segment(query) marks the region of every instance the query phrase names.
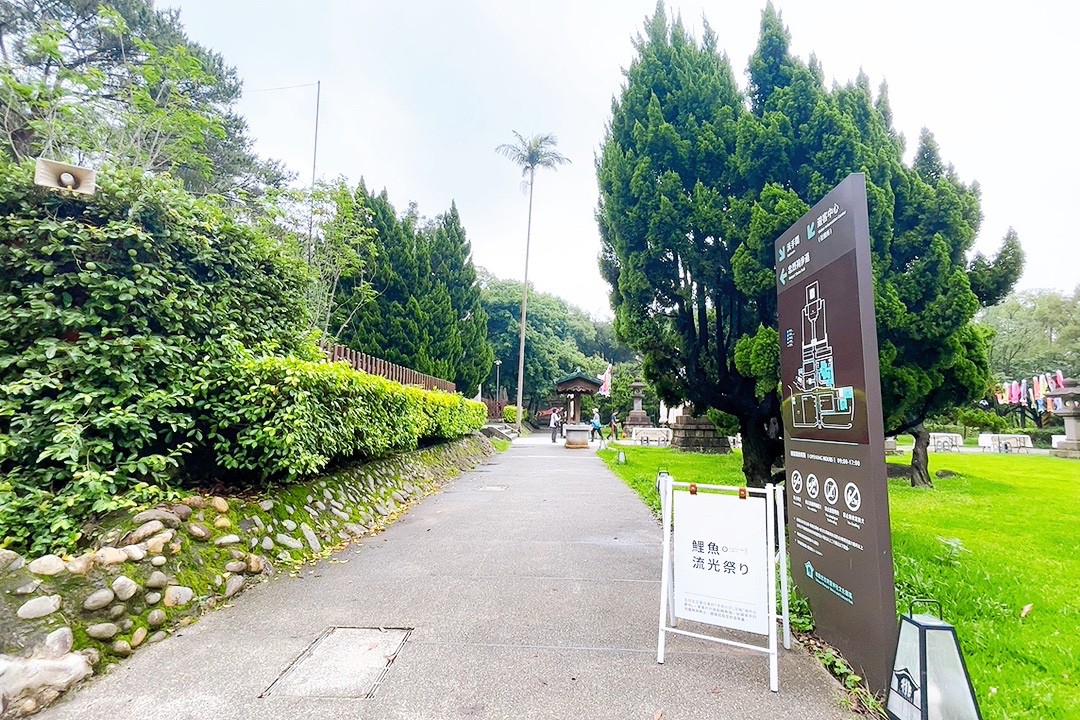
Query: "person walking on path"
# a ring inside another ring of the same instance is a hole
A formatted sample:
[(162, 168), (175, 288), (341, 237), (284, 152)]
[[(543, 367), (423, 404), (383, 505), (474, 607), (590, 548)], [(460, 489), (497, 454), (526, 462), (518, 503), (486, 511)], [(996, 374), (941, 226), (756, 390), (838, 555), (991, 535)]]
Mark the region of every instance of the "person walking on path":
[(551, 414), (550, 418), (551, 438), (551, 442), (555, 444), (559, 427), (561, 423), (561, 420), (558, 409), (554, 409)]
[(602, 426), (600, 414), (598, 409), (594, 409), (591, 423), (590, 434), (590, 443), (598, 436), (602, 439), (603, 435), (602, 432)]
[(613, 411), (610, 418), (611, 440), (613, 441), (618, 439), (618, 416), (617, 411)]

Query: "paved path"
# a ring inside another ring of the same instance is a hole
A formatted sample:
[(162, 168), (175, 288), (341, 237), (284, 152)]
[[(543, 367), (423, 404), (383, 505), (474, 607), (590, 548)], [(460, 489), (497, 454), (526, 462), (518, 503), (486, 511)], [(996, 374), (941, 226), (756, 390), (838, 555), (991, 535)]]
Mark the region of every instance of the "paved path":
[[(537, 433), (428, 498), (383, 533), (366, 539), (296, 578), (281, 577), (239, 595), (232, 607), (214, 612), (165, 641), (142, 649), (107, 676), (98, 678), (39, 716), (43, 720), (106, 720), (162, 718), (211, 719), (577, 718), (622, 720), (689, 719), (837, 719), (851, 717), (840, 709), (838, 685), (802, 650), (781, 653), (779, 695), (768, 692), (766, 656), (670, 635), (665, 666), (655, 664), (661, 530), (641, 501), (588, 450), (569, 451)], [(259, 697), (329, 626), (408, 627), (415, 628), (372, 698), (293, 697), (277, 691)]]

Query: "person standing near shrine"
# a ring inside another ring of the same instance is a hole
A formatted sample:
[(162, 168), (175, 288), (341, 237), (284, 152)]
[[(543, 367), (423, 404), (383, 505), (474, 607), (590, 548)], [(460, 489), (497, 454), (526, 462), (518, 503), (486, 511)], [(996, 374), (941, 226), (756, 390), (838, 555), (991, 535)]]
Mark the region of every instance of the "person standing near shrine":
[(590, 443), (598, 436), (602, 437), (602, 424), (600, 414), (598, 409), (594, 409), (590, 429)]
[(551, 438), (551, 442), (555, 444), (561, 420), (558, 408), (554, 409), (551, 414), (550, 418)]

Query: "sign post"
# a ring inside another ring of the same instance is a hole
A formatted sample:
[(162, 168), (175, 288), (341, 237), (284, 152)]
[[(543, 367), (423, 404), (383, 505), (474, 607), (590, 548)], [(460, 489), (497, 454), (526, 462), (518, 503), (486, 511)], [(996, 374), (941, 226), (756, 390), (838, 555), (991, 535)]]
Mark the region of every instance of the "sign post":
[[(769, 689), (778, 692), (778, 663), (776, 615), (777, 572), (782, 573), (784, 647), (790, 650), (790, 630), (786, 588), (786, 546), (781, 542), (777, 553), (777, 528), (783, 526), (783, 489), (775, 486), (760, 489), (678, 482), (664, 471), (658, 477), (664, 528), (663, 555), (657, 662), (664, 663), (666, 633), (675, 633), (769, 654)], [(762, 646), (690, 631), (675, 627), (679, 619), (765, 636), (768, 644)]]
[(792, 573), (813, 611), (818, 634), (838, 649), (875, 691), (885, 689), (895, 647), (897, 622), (884, 448), (879, 367), (865, 177), (852, 173), (775, 242), (786, 472)]

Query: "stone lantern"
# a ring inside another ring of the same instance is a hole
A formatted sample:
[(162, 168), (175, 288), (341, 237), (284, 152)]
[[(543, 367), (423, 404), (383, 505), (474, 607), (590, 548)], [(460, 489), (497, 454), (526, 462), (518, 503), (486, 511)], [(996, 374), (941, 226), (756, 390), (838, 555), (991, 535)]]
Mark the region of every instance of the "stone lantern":
[(645, 383), (640, 380), (636, 380), (631, 386), (631, 395), (633, 403), (633, 408), (629, 413), (627, 418), (624, 424), (626, 428), (631, 429), (637, 427), (643, 427), (647, 428), (653, 426), (651, 421), (647, 414), (643, 409), (643, 404)]
[(1056, 388), (1048, 393), (1049, 398), (1061, 401), (1062, 409), (1054, 409), (1053, 413), (1064, 418), (1066, 439), (1050, 452), (1052, 456), (1080, 459), (1080, 389), (1076, 380), (1071, 378), (1065, 378), (1061, 387)]

